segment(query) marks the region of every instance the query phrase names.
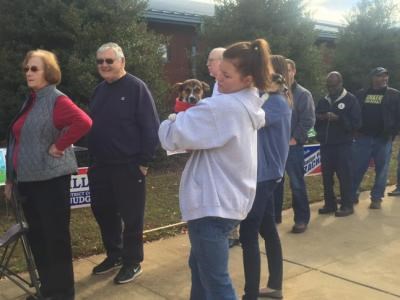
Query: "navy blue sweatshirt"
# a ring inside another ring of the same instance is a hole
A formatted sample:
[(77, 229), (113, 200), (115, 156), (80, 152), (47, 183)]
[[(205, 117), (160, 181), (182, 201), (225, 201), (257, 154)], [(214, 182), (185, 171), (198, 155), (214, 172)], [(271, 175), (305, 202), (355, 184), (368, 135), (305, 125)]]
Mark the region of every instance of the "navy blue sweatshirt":
[[(343, 89), (342, 94), (337, 99), (333, 100), (328, 96), (324, 97), (318, 101), (316, 109), (317, 119), (315, 126), (315, 129), (317, 133), (317, 139), (322, 145), (329, 144), (335, 144), (348, 143), (352, 142), (355, 131), (361, 127), (361, 112), (359, 104), (355, 96)], [(338, 120), (322, 120), (318, 118), (318, 114), (324, 114), (329, 112), (333, 112), (338, 116)]]
[(145, 166), (152, 160), (157, 146), (159, 142), (158, 137), (159, 119), (151, 93), (144, 82), (128, 73), (117, 81), (110, 83), (103, 81), (96, 87), (90, 101), (89, 108), (93, 124), (88, 136), (89, 153), (93, 161), (100, 164), (110, 164), (132, 162)]

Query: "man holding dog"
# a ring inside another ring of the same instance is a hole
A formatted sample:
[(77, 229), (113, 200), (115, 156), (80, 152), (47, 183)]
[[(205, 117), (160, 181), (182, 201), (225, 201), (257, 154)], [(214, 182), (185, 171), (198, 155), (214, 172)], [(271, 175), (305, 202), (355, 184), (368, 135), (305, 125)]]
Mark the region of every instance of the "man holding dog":
[(145, 201), (145, 179), (148, 167), (148, 162), (152, 159), (158, 144), (158, 133), (159, 121), (153, 98), (145, 83), (138, 78), (125, 71), (125, 58), (121, 47), (114, 43), (108, 43), (101, 46), (97, 51), (96, 60), (99, 73), (104, 80), (96, 87), (90, 100), (90, 115), (93, 120), (93, 125), (88, 137), (88, 142), (90, 158), (90, 166), (88, 172), (93, 213), (100, 228), (103, 242), (107, 255), (106, 259), (93, 269), (93, 275), (103, 274), (122, 266), (119, 272), (114, 279), (114, 283), (121, 284), (134, 280), (141, 272), (140, 264), (143, 260), (143, 225)]

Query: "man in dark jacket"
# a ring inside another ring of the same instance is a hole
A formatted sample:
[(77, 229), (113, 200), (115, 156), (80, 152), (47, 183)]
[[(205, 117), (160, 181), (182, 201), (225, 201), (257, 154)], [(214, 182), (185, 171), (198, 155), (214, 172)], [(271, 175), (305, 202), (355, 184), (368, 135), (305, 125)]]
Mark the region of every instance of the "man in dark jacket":
[(375, 167), (375, 182), (370, 194), (371, 200), (370, 209), (380, 209), (385, 190), (392, 146), (392, 141), (399, 130), (400, 122), (400, 93), (398, 90), (388, 87), (389, 72), (383, 67), (376, 67), (370, 73), (370, 88), (359, 91), (356, 95), (360, 104), (362, 113), (362, 126), (357, 133), (355, 141), (353, 145), (354, 168), (353, 191), (352, 189), (354, 203), (358, 203), (358, 189), (365, 173), (368, 168), (369, 162), (373, 157)]
[[(352, 153), (351, 149), (354, 133), (361, 125), (361, 116), (359, 104), (355, 96), (348, 92), (343, 87), (343, 82), (341, 74), (337, 72), (332, 72), (327, 75), (326, 86), (328, 91), (328, 95), (319, 101), (316, 108), (316, 120), (315, 129), (317, 133), (317, 138), (321, 146), (320, 148), (325, 205), (319, 210), (319, 214), (324, 214), (335, 213), (335, 216), (342, 217), (353, 214), (353, 202), (351, 193), (352, 183)], [(340, 183), (341, 205), (340, 210), (337, 211), (337, 205), (334, 193), (334, 173), (336, 173)]]
[(141, 263), (143, 259), (143, 229), (145, 198), (145, 179), (148, 167), (148, 162), (153, 158), (158, 142), (158, 133), (159, 121), (152, 96), (145, 83), (138, 78), (125, 71), (125, 58), (121, 48), (116, 43), (108, 43), (101, 46), (97, 52), (97, 61), (98, 71), (104, 80), (96, 87), (90, 100), (90, 115), (93, 121), (93, 125), (88, 137), (88, 144), (91, 163), (88, 171), (92, 210), (100, 228), (103, 242), (107, 256), (105, 260), (93, 269), (93, 275), (103, 274), (122, 266), (114, 281), (117, 285), (134, 280), (141, 272)]

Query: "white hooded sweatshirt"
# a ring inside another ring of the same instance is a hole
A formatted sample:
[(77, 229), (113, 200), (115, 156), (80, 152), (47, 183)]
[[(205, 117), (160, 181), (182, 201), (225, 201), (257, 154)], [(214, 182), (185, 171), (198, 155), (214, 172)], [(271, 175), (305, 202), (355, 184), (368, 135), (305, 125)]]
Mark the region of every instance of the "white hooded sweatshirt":
[(177, 115), (175, 121), (166, 120), (160, 125), (159, 136), (163, 148), (170, 151), (187, 150), (193, 151), (186, 165), (182, 175), (179, 194), (181, 211), (183, 220), (187, 221), (211, 216), (232, 219), (241, 220), (246, 217), (252, 206), (255, 196), (257, 177), (257, 130), (265, 124), (265, 114), (261, 107), (263, 103), (256, 88), (248, 88), (235, 93), (220, 95), (216, 97), (204, 99), (195, 106)]

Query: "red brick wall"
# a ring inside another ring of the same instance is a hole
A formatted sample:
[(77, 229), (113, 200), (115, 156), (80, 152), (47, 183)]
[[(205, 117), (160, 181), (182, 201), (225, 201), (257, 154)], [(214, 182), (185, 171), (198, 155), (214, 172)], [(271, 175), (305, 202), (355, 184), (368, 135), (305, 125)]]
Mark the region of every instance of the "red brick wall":
[(166, 80), (171, 84), (185, 80), (191, 77), (191, 60), (192, 44), (196, 37), (196, 29), (191, 26), (187, 26), (171, 24), (159, 23), (148, 23), (148, 27), (158, 33), (169, 37), (168, 53), (169, 59), (165, 66), (164, 72)]

